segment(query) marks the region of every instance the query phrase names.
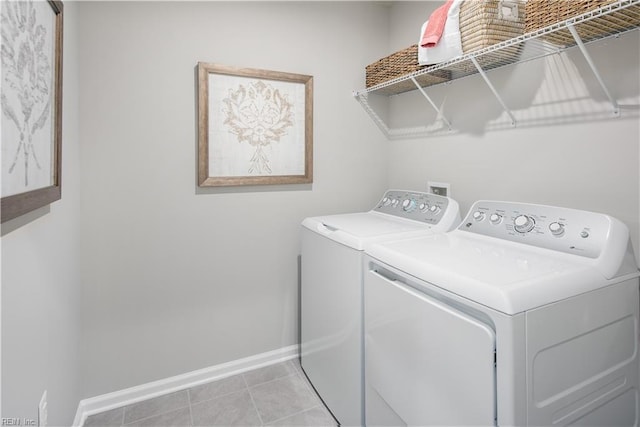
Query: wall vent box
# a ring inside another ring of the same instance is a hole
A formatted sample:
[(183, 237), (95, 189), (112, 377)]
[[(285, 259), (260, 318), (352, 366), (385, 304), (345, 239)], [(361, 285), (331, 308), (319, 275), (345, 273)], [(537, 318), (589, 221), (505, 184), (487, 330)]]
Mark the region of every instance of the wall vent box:
[(429, 181), (427, 185), (430, 193), (442, 196), (451, 197), (450, 183), (447, 183)]

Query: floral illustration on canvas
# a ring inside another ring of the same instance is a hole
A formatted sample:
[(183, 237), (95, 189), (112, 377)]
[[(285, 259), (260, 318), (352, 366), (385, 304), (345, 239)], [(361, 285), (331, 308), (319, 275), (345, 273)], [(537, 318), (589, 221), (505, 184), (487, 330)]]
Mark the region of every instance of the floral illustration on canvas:
[(247, 85), (239, 84), (236, 89), (230, 89), (227, 97), (222, 100), (223, 104), (224, 124), (232, 134), (236, 136), (239, 143), (247, 143), (256, 148), (249, 162), (248, 174), (271, 174), (270, 160), (265, 150), (270, 144), (277, 143), (285, 135), (294, 122), (294, 107), (288, 96), (264, 81), (253, 81)]
[(26, 188), (29, 184), (30, 168), (42, 169), (43, 165), (48, 166), (39, 158), (38, 151), (44, 147), (37, 147), (47, 138), (38, 138), (38, 134), (50, 128), (52, 93), (51, 87), (52, 83), (51, 54), (49, 50), (47, 28), (37, 22), (37, 11), (33, 1), (3, 1), (1, 17), (1, 35), (2, 39), (1, 52), (2, 76), (1, 102), (3, 118), (3, 126), (15, 127), (15, 133), (19, 140), (13, 143), (11, 152), (2, 154), (10, 156), (8, 173), (13, 175), (19, 162), (23, 165), (23, 181)]

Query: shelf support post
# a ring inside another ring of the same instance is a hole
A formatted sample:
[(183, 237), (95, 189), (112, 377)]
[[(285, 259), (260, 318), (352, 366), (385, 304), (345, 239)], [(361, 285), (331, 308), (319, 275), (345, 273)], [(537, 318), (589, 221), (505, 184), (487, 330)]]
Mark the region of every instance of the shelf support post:
[(506, 105), (501, 97), (476, 59), (475, 56), (471, 56), (470, 59), (494, 95), (504, 110), (509, 116), (511, 119), (511, 125), (515, 127), (516, 125), (516, 120), (513, 114), (510, 110)]
[(448, 130), (452, 130), (451, 124), (448, 120), (444, 115), (443, 112), (433, 101), (422, 87), (417, 81), (413, 75), (411, 79), (416, 87), (427, 100), (433, 108), (437, 113), (437, 117), (440, 117), (445, 124), (447, 126)]
[(584, 44), (575, 27), (574, 23), (567, 22), (566, 25), (568, 29), (572, 35), (576, 43), (604, 92), (607, 97), (612, 105), (613, 111), (614, 116), (619, 116), (620, 110), (616, 100), (612, 97), (591, 57)]

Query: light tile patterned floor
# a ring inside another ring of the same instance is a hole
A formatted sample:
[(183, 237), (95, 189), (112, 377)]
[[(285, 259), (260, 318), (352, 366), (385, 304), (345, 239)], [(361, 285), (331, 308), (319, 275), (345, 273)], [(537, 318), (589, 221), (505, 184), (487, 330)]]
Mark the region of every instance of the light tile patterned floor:
[(94, 415), (87, 418), (84, 427), (150, 426), (159, 427), (207, 426), (336, 426), (337, 424), (314, 391), (301, 370), (298, 360), (291, 360), (188, 389)]

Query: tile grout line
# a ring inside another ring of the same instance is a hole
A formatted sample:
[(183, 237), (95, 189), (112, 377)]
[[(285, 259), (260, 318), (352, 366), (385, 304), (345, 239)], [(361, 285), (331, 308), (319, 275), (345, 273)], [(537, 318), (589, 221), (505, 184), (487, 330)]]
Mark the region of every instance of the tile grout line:
[(313, 397), (317, 399), (320, 405), (326, 408), (322, 399), (317, 393), (310, 381), (300, 367), (299, 370), (295, 365), (295, 363), (291, 362), (294, 366), (295, 373), (300, 379), (303, 383), (306, 389)]
[[(192, 405), (198, 405), (202, 403), (208, 402), (236, 393), (247, 390), (248, 392), (248, 387), (246, 382), (243, 377), (243, 381), (245, 385), (245, 387), (240, 389), (228, 392), (205, 399), (201, 400), (202, 401), (191, 402), (191, 398), (189, 401), (191, 406)], [(208, 383), (201, 384), (203, 385), (216, 383), (218, 381), (222, 381), (223, 379), (219, 380), (215, 380)], [(238, 376), (242, 376), (242, 374), (237, 374)], [(189, 391), (190, 389), (195, 387), (192, 387), (188, 389)], [(224, 379), (231, 378), (234, 376), (230, 377)]]
[(249, 394), (250, 398), (259, 420), (261, 426), (264, 426), (264, 421), (263, 421), (259, 411), (255, 402), (249, 386), (243, 372), (242, 376), (243, 382), (244, 380), (246, 387), (247, 385), (247, 391)]
[(122, 417), (121, 426), (125, 427), (125, 410), (126, 406), (123, 406), (122, 409)]
[(158, 417), (162, 416), (186, 409), (188, 407), (190, 411), (190, 405), (188, 406), (182, 407), (174, 409), (164, 412), (160, 413), (150, 416), (139, 419), (138, 419), (127, 424), (123, 424), (123, 427), (125, 427), (133, 425), (140, 422), (145, 421), (149, 419)]
[(191, 394), (191, 389), (190, 387), (187, 391), (189, 407), (190, 422), (190, 426), (194, 426), (195, 423), (194, 422), (192, 409)]
[(249, 386), (245, 378), (245, 384), (246, 382), (248, 388), (250, 389), (254, 387), (260, 386), (279, 380), (290, 377), (294, 375), (298, 375), (300, 373), (294, 371), (285, 375), (266, 381)]
[[(293, 371), (286, 375), (267, 381), (250, 386), (247, 384), (252, 401), (257, 411), (257, 406), (254, 401), (251, 389), (285, 379), (295, 377), (301, 380), (307, 393), (317, 401), (316, 405), (303, 409), (299, 411), (271, 421), (269, 424), (272, 424), (276, 422), (311, 410), (315, 408), (320, 408), (325, 411), (327, 410), (322, 401), (318, 396), (306, 377), (301, 371), (297, 369), (295, 365), (292, 361), (285, 362), (290, 365)], [(263, 426), (265, 425), (260, 416), (259, 411), (257, 416), (259, 416)], [(243, 378), (247, 381), (243, 374)]]
[(310, 407), (294, 413), (288, 415), (275, 420), (271, 421), (271, 424), (281, 421), (286, 419), (312, 410), (316, 408), (318, 408), (325, 409), (323, 404), (319, 404), (318, 405)]
[[(339, 426), (340, 425), (335, 418), (333, 414), (326, 405), (322, 398), (319, 395), (310, 381), (307, 377), (303, 370), (301, 365), (298, 364), (299, 369), (296, 368), (297, 373), (304, 383), (309, 392), (317, 399), (318, 405), (311, 408), (307, 410), (310, 410), (316, 408), (322, 409), (336, 424), (333, 425)], [(293, 362), (295, 366), (295, 362), (291, 361)]]
[(272, 380), (267, 381), (257, 384), (250, 386), (248, 386), (248, 390), (249, 389), (265, 385), (277, 381), (297, 375), (296, 373), (292, 373), (287, 375), (272, 379)]
[[(293, 372), (289, 372), (289, 370), (287, 371), (288, 373), (284, 375), (265, 381), (251, 385), (250, 386), (246, 380), (245, 374), (252, 372), (252, 371), (247, 372), (242, 374), (246, 384), (247, 384), (248, 389), (249, 388), (265, 384), (282, 378), (288, 377), (296, 373), (296, 371), (295, 367), (292, 367)], [(285, 362), (282, 363), (287, 365), (289, 361)]]
[[(188, 406), (190, 411), (190, 403), (188, 389), (185, 389), (180, 391), (166, 394), (157, 397), (167, 396), (180, 393), (183, 391), (187, 393), (187, 405), (156, 413), (152, 415), (130, 421), (130, 422), (125, 424), (126, 414), (126, 408), (130, 405), (123, 407), (123, 427), (140, 422), (141, 421), (151, 418), (168, 414), (176, 411), (186, 409)], [(153, 400), (152, 398), (148, 400)], [(145, 400), (141, 402), (146, 402)]]

